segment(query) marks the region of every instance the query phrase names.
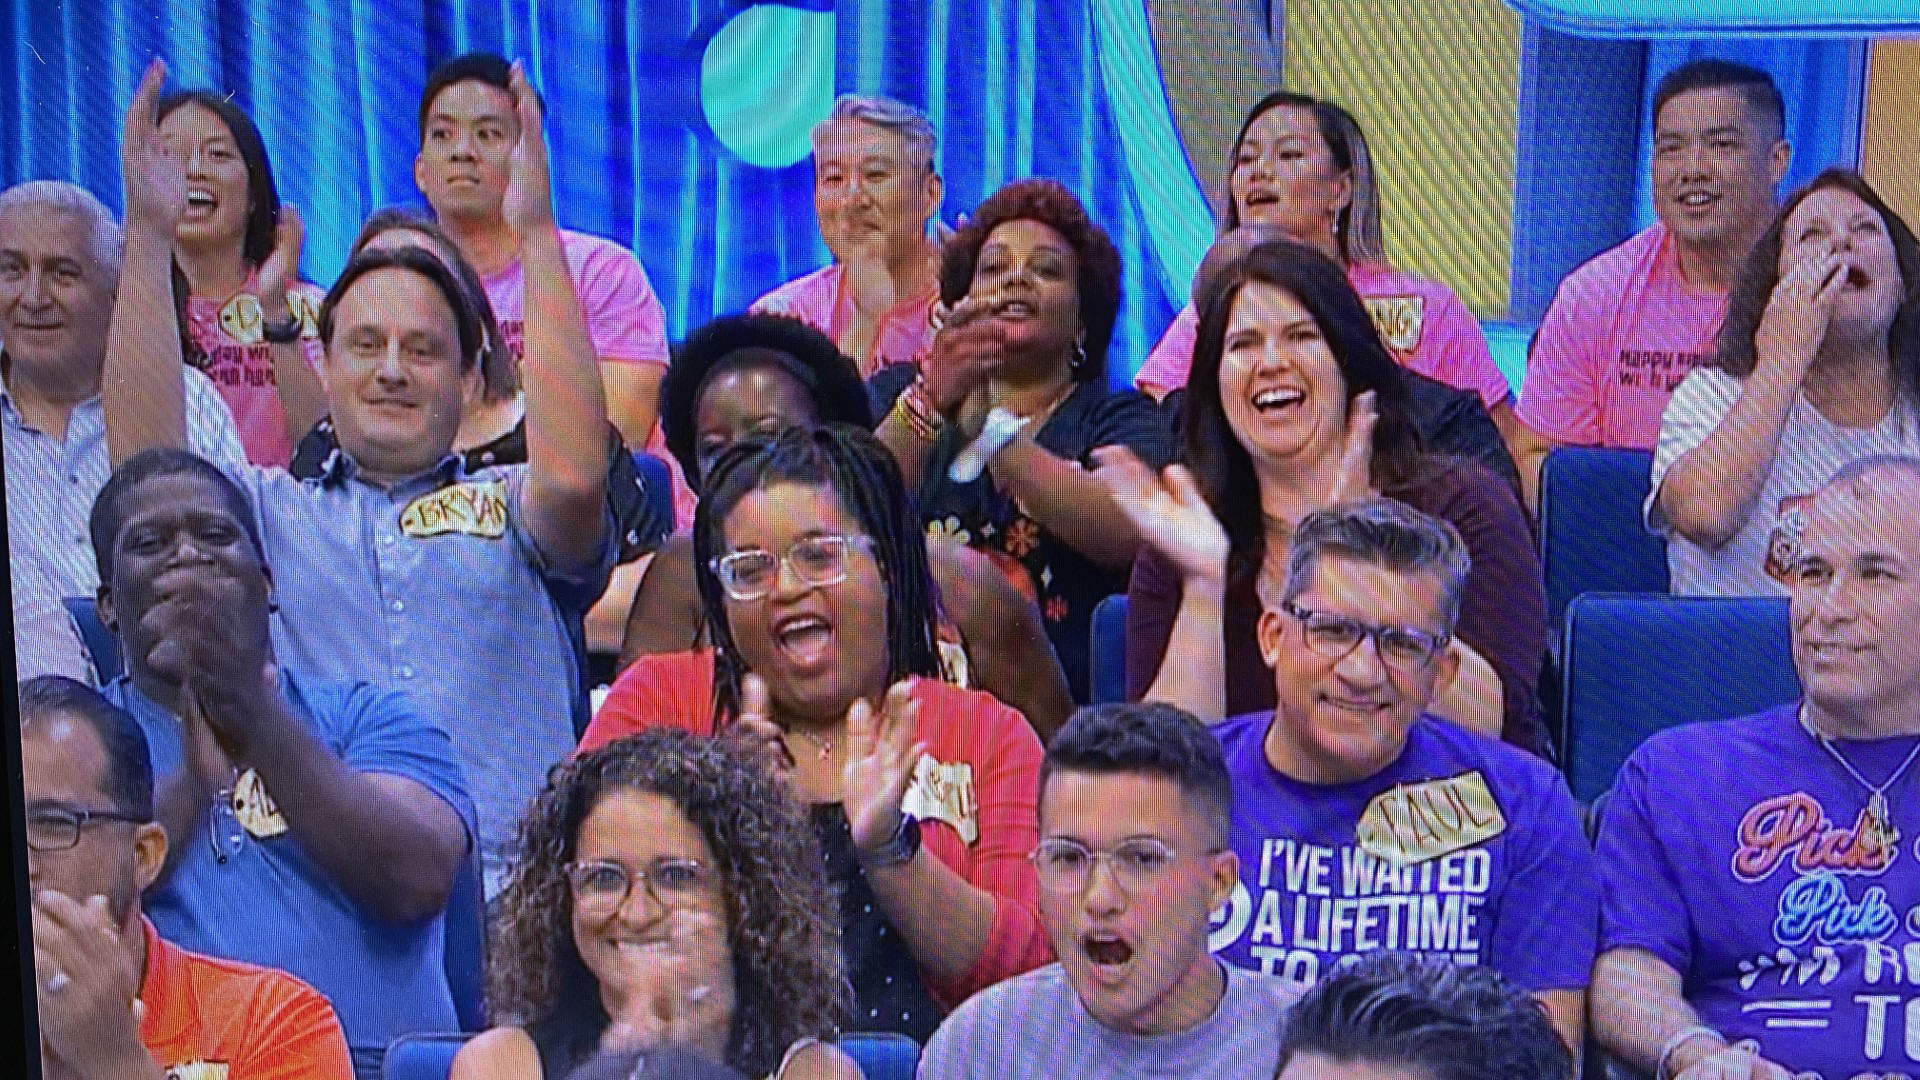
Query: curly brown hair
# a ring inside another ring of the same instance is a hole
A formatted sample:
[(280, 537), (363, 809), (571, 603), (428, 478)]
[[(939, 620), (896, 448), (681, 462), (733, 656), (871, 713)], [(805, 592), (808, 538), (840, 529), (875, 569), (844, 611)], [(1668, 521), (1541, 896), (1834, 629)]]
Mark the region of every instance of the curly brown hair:
[(564, 868), (574, 858), (580, 825), (607, 794), (627, 789), (670, 798), (700, 831), (716, 857), (725, 888), (736, 991), (727, 1062), (755, 1077), (772, 1073), (790, 1045), (801, 1038), (831, 1038), (850, 1007), (851, 996), (840, 941), (838, 913), (815, 834), (800, 807), (778, 782), (725, 741), (668, 729), (623, 738), (556, 766), (519, 827), (517, 867), (497, 903), (496, 933), (490, 973), (489, 1011), (495, 1023), (525, 1026), (563, 1019), (563, 1011), (593, 1010), (599, 1001), (598, 984), (579, 956), (571, 931), (571, 894)]
[(1075, 370), (1076, 381), (1088, 382), (1105, 376), (1106, 357), (1121, 299), (1121, 266), (1119, 254), (1105, 230), (1091, 220), (1080, 200), (1060, 182), (1043, 178), (1028, 178), (1011, 182), (987, 198), (945, 245), (940, 276), (941, 302), (950, 308), (964, 298), (971, 288), (978, 256), (989, 235), (1000, 225), (1017, 220), (1037, 221), (1057, 231), (1074, 250), (1078, 263), (1078, 295), (1086, 361)]

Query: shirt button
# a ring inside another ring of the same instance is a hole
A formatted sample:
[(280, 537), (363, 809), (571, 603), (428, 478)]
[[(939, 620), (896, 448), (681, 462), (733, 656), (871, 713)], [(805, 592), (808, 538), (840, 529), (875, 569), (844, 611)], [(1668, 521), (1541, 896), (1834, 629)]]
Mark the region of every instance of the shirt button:
[(414, 675), (414, 669), (409, 665), (402, 665), (399, 669), (399, 674), (401, 678), (411, 679)]
[(385, 545), (390, 545), (394, 543), (396, 538), (393, 534), (387, 533), (379, 533), (376, 537), (378, 543)]
[(391, 606), (392, 610), (397, 613), (404, 611), (404, 601), (396, 599), (393, 602)]
[(80, 477), (76, 474), (69, 474), (68, 477), (69, 482), (76, 485), (80, 483)]

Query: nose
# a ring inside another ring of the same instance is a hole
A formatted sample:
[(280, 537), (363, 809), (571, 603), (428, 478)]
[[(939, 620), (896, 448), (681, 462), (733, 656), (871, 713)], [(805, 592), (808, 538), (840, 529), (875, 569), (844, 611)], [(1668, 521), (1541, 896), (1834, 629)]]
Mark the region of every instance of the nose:
[(791, 558), (782, 555), (777, 561), (775, 568), (775, 576), (770, 595), (779, 598), (796, 597), (813, 590), (815, 586), (802, 579), (792, 565)]
[(400, 342), (396, 339), (388, 342), (382, 351), (374, 370), (374, 375), (384, 383), (402, 383), (406, 381), (405, 369), (400, 358)]
[(1832, 627), (1852, 621), (1857, 615), (1852, 576), (1843, 571), (1834, 573), (1830, 580), (1816, 590), (1811, 603), (1812, 614), (1822, 626)]
[(1366, 635), (1335, 666), (1335, 672), (1350, 685), (1361, 688), (1374, 687), (1386, 681), (1389, 672), (1380, 657), (1377, 642), (1372, 635)]
[(1110, 859), (1097, 857), (1089, 870), (1088, 880), (1083, 895), (1083, 904), (1089, 913), (1101, 915), (1113, 915), (1125, 909), (1126, 895), (1118, 880)]
[(30, 309), (38, 308), (50, 302), (51, 295), (45, 275), (38, 266), (28, 266), (25, 279), (19, 292), (17, 302), (23, 307)]
[(476, 159), (471, 134), (465, 131), (456, 131), (452, 138), (448, 153), (450, 158), (456, 161), (469, 162)]
[(633, 880), (625, 899), (615, 913), (614, 920), (628, 927), (644, 927), (656, 921), (664, 915), (667, 909), (655, 898), (649, 885), (645, 880)]
[(190, 148), (187, 152), (185, 160), (185, 175), (190, 178), (203, 178), (206, 174), (206, 158), (202, 148), (196, 146)]
[(1690, 180), (1704, 179), (1708, 173), (1708, 159), (1703, 145), (1697, 142), (1687, 145), (1681, 152), (1680, 173), (1681, 179)]

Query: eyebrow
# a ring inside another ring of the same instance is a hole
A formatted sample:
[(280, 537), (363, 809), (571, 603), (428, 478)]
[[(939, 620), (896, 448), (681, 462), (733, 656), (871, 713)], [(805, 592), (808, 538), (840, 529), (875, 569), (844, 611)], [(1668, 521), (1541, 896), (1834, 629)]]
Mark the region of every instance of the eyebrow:
[(477, 124), (490, 121), (503, 124), (507, 122), (508, 113), (486, 110), (467, 118), (437, 111), (430, 113), (427, 124), (431, 127), (434, 123), (446, 123), (450, 124), (469, 123)]

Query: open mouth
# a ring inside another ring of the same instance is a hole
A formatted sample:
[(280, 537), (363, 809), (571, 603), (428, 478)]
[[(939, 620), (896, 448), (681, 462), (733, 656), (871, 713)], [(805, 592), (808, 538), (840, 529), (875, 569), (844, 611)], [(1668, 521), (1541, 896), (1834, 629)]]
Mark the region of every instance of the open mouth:
[(773, 635), (776, 645), (784, 656), (797, 667), (804, 669), (818, 668), (829, 659), (834, 639), (832, 624), (820, 616), (811, 613), (792, 616), (775, 621)]
[(1825, 659), (1852, 656), (1865, 652), (1868, 647), (1851, 645), (1835, 642), (1807, 643), (1806, 650), (1817, 659)]
[(1709, 206), (1718, 201), (1719, 196), (1713, 193), (1699, 190), (1692, 190), (1681, 193), (1675, 200), (1678, 204), (1689, 209), (1697, 209)]
[(201, 217), (210, 216), (218, 205), (218, 200), (209, 192), (202, 189), (190, 188), (186, 194), (186, 210), (188, 216)]
[(1005, 319), (1028, 319), (1037, 316), (1038, 312), (1037, 308), (1031, 301), (1019, 299), (1010, 299), (999, 302), (995, 310), (995, 317)]
[(1342, 696), (1322, 693), (1318, 699), (1336, 710), (1359, 717), (1370, 719), (1383, 713), (1389, 708), (1386, 703), (1372, 700), (1347, 698)]
[(1253, 396), (1251, 403), (1255, 410), (1263, 414), (1270, 414), (1298, 406), (1304, 403), (1306, 395), (1301, 389), (1287, 387), (1280, 387), (1263, 390)]
[(1256, 189), (1246, 193), (1243, 201), (1249, 209), (1266, 206), (1277, 205), (1281, 200), (1279, 194), (1270, 190)]
[(1085, 935), (1082, 940), (1083, 950), (1096, 969), (1104, 969), (1105, 974), (1114, 975), (1120, 974), (1134, 957), (1134, 950), (1130, 944), (1116, 935), (1096, 932)]

